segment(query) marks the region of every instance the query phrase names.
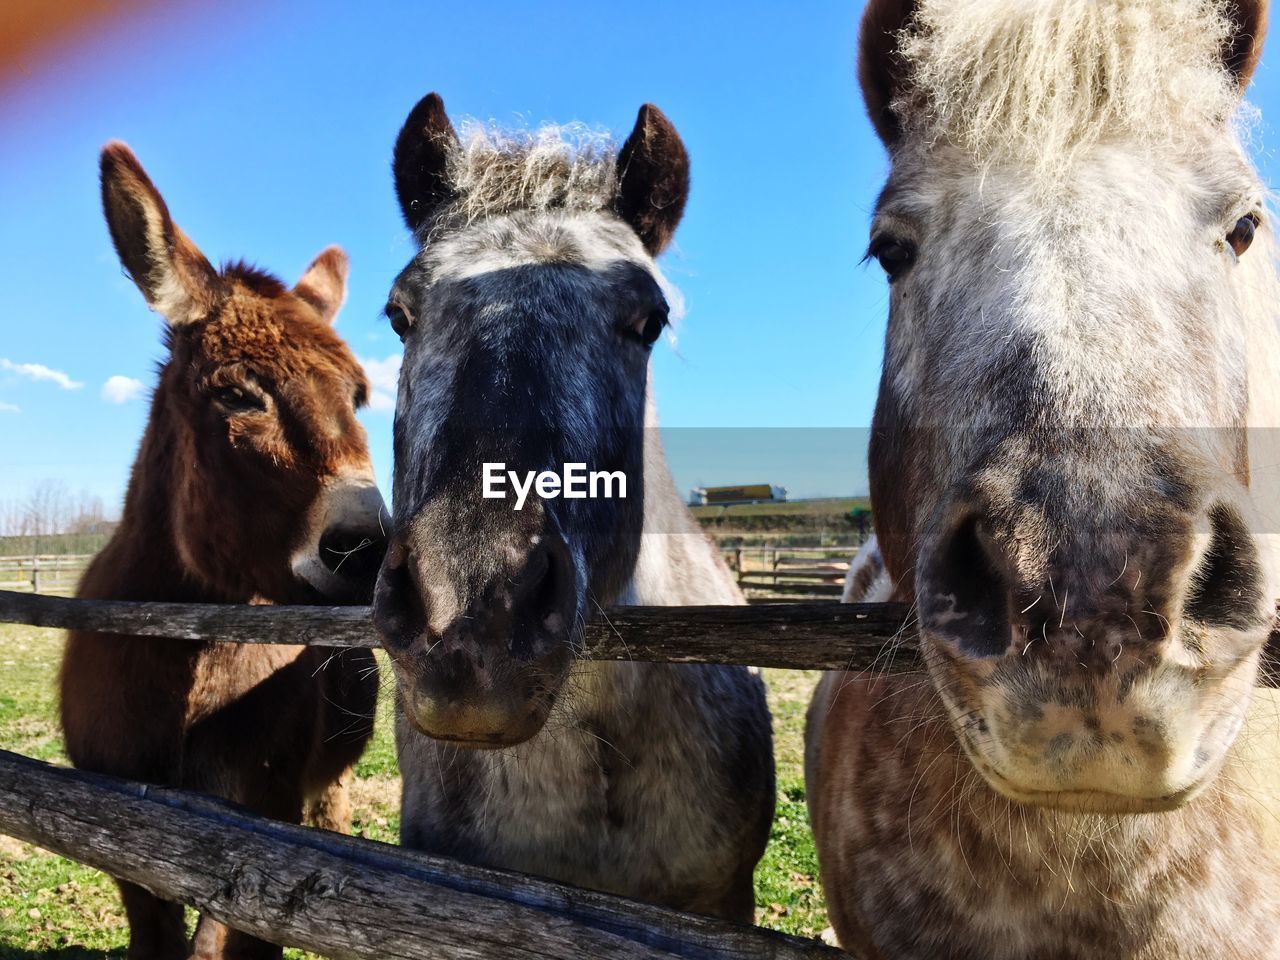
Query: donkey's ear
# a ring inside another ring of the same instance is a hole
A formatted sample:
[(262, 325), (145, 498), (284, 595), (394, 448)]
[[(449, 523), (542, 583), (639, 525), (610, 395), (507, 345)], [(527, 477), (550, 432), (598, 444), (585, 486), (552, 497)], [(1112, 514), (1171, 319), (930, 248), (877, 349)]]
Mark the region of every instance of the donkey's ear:
[(1230, 11), (1233, 27), (1224, 45), (1222, 53), (1224, 63), (1242, 91), (1247, 87), (1260, 60), (1268, 24), (1268, 0), (1236, 0)]
[(450, 199), (453, 194), (448, 175), (448, 159), (460, 146), (458, 137), (448, 117), (441, 97), (433, 91), (418, 102), (410, 113), (396, 140), (393, 156), (393, 173), (397, 195), (406, 224), (415, 234), (429, 221), (436, 208)]
[(908, 80), (898, 50), (901, 32), (908, 26), (916, 12), (917, 0), (870, 0), (862, 17), (859, 36), (858, 75), (865, 105), (870, 119), (879, 137), (886, 147), (892, 147), (901, 134), (900, 124), (891, 107)]
[(348, 256), (339, 246), (329, 246), (315, 258), (293, 289), (293, 293), (314, 307), (327, 323), (333, 323), (346, 297), (346, 284), (349, 268)]
[(161, 196), (132, 152), (123, 143), (111, 142), (102, 150), (100, 162), (101, 186), (105, 217), (120, 261), (151, 307), (159, 312), (175, 327), (207, 317), (215, 310), (223, 295), (223, 284), (210, 263), (173, 222)]
[(617, 158), (618, 184), (615, 210), (636, 232), (649, 253), (655, 257), (668, 245), (682, 217), (690, 186), (689, 158), (682, 142), (673, 125), (655, 105), (646, 104), (641, 107), (633, 130), (623, 145)]

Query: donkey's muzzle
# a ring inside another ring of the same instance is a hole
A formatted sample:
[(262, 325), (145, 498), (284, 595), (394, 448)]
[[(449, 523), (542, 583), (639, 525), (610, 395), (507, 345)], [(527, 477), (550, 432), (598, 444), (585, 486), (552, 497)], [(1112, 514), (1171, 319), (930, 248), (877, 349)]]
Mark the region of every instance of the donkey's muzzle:
[(366, 603), (370, 601), (387, 544), (383, 522), (386, 511), (379, 490), (369, 477), (336, 477), (325, 485), (312, 508), (308, 536), (290, 559), (294, 577), (308, 588), (315, 602), (340, 603)]
[(336, 577), (347, 583), (365, 599), (371, 598), (386, 549), (386, 541), (380, 526), (339, 524), (325, 531), (321, 537), (318, 546), (321, 563)]

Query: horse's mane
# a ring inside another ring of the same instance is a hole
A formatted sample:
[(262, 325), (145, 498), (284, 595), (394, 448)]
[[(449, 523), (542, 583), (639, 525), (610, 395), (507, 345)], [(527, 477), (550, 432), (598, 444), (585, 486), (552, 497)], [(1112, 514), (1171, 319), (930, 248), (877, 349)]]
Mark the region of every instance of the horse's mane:
[(1163, 143), (1203, 134), (1207, 124), (1220, 124), (1232, 117), (1240, 100), (1235, 80), (1222, 65), (1221, 52), (1231, 29), (1227, 0), (923, 0), (912, 24), (900, 35), (899, 54), (910, 79), (893, 108), (912, 142), (951, 142), (987, 161), (1032, 160), (1050, 173), (1082, 147), (1112, 139)]
[(454, 197), (433, 216), (432, 228), (465, 226), (490, 217), (524, 211), (539, 212), (553, 210), (595, 211), (610, 208), (616, 197), (616, 147), (607, 135), (580, 125), (551, 125), (532, 130), (503, 130), (470, 121), (463, 126), (460, 148), (450, 153), (448, 175)]

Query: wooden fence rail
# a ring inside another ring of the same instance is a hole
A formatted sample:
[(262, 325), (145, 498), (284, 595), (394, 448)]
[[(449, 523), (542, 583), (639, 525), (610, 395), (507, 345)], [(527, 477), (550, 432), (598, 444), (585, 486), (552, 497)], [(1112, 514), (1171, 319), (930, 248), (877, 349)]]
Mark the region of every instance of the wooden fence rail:
[[(587, 623), (582, 656), (588, 659), (676, 663), (742, 664), (790, 669), (901, 672), (921, 667), (911, 610), (903, 604), (845, 604), (821, 602), (769, 603), (748, 606), (612, 607)], [(0, 591), (0, 621), (37, 626), (178, 639), (232, 642), (303, 644), (333, 647), (378, 647), (368, 607), (261, 606), (81, 600)], [(1280, 687), (1280, 634), (1272, 633), (1258, 683)]]
[[(756, 666), (802, 669), (909, 669), (918, 663), (914, 633), (903, 629), (909, 610), (901, 604), (765, 603), (753, 606), (613, 607), (587, 623), (583, 656), (590, 659), (685, 663), (751, 664)], [(335, 647), (376, 647), (378, 642), (367, 607), (263, 606), (80, 600), (0, 591), (0, 621), (46, 627), (193, 640), (304, 644)]]
[(340, 960), (509, 958), (513, 960), (675, 960), (831, 960), (845, 955), (818, 942), (678, 912), (508, 872), (484, 869), (379, 843), (262, 819), (213, 798), (57, 767), (0, 750), (0, 831), (136, 883), (168, 899), (186, 903), (233, 927), (275, 942), (300, 947)]

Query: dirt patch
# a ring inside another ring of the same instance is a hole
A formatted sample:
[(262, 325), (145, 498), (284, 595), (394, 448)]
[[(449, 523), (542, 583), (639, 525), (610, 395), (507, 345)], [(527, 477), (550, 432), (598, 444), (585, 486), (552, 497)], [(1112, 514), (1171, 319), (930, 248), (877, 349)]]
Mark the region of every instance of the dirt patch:
[(11, 862), (26, 860), (34, 851), (33, 847), (7, 835), (0, 834), (0, 860)]

